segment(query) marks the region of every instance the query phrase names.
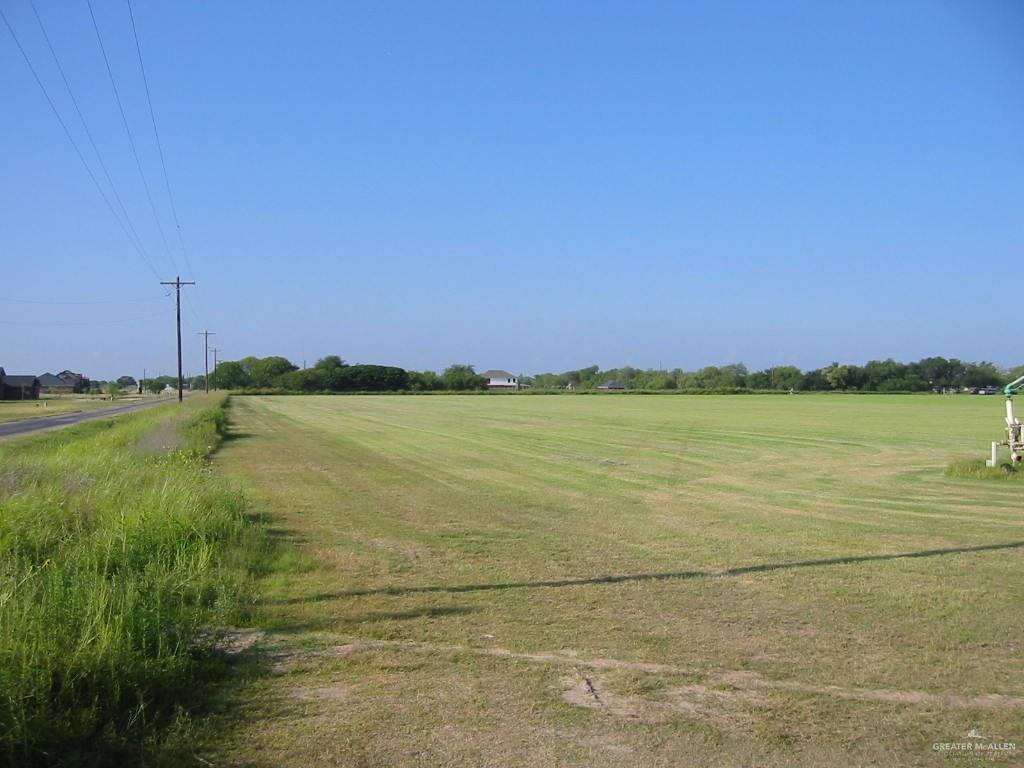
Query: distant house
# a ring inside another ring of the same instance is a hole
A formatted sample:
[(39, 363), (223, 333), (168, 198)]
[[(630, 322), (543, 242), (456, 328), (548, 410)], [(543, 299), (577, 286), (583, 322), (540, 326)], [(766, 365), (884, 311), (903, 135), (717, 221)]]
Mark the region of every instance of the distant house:
[(608, 380), (602, 384), (597, 387), (598, 390), (624, 390), (627, 388), (620, 383), (614, 380)]
[(565, 387), (566, 392), (567, 391), (576, 391), (576, 384), (572, 382), (569, 382)]
[(72, 392), (71, 386), (52, 373), (47, 372), (38, 376), (43, 393), (49, 394), (68, 393)]
[(81, 394), (89, 391), (91, 383), (88, 377), (80, 373), (65, 370), (57, 374), (45, 373), (38, 377), (42, 387), (42, 391), (49, 394)]
[(0, 367), (0, 399), (9, 400), (15, 400), (38, 399), (40, 392), (40, 383), (37, 377), (30, 375), (9, 375)]
[(480, 374), (487, 382), (487, 388), (490, 390), (518, 390), (520, 387), (518, 377), (506, 371), (500, 370), (489, 370)]

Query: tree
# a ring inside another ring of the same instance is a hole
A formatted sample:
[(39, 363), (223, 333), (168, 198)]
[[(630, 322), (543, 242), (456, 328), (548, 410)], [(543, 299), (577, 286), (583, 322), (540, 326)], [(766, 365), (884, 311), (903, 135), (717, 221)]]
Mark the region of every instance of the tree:
[(822, 373), (832, 389), (841, 390), (846, 390), (850, 387), (851, 373), (850, 366), (846, 365), (841, 365), (835, 362), (831, 365), (822, 369)]
[(940, 357), (924, 358), (910, 366), (913, 372), (932, 389), (940, 390), (950, 388), (958, 388), (963, 376), (965, 366), (958, 360), (950, 360)]
[(337, 355), (329, 355), (317, 360), (313, 367), (317, 369), (332, 370), (345, 367), (346, 365), (345, 361)]
[(236, 362), (232, 361), (224, 361), (219, 363), (216, 369), (216, 375), (215, 380), (218, 388), (229, 389), (238, 389), (251, 386), (251, 376), (243, 365), (241, 361)]
[(975, 364), (966, 364), (960, 387), (1000, 386), (1015, 379), (1024, 374), (1024, 368), (1017, 373), (1010, 371), (1008, 376), (1004, 375), (993, 363), (983, 361)]
[(247, 359), (250, 374), (251, 386), (260, 387), (278, 386), (280, 377), (298, 369), (295, 365), (285, 358), (280, 356), (272, 356), (265, 358), (259, 358)]
[(409, 383), (409, 389), (413, 391), (429, 391), (440, 390), (444, 388), (444, 383), (440, 376), (434, 371), (426, 371), (420, 372), (408, 371)]
[(441, 376), (446, 389), (454, 391), (478, 390), (486, 388), (486, 379), (476, 374), (472, 365), (454, 364), (447, 367)]
[(138, 385), (137, 381), (131, 376), (126, 375), (119, 377), (115, 382), (120, 386), (126, 389), (135, 389)]
[(151, 379), (146, 381), (145, 387), (150, 392), (154, 394), (158, 394), (162, 393), (166, 385), (158, 379)]
[(811, 370), (804, 374), (800, 389), (807, 391), (825, 391), (829, 389), (831, 385), (825, 374), (824, 369)]
[(338, 391), (397, 391), (406, 389), (408, 385), (408, 376), (405, 370), (397, 367), (373, 365), (353, 365), (338, 369), (336, 374), (331, 375), (332, 382), (340, 384)]
[(116, 382), (108, 382), (104, 388), (105, 394), (109, 395), (112, 400), (121, 395), (123, 391), (120, 385)]
[(864, 389), (876, 391), (887, 391), (889, 383), (905, 379), (907, 372), (907, 366), (890, 358), (884, 361), (871, 360), (863, 367)]
[(803, 373), (795, 366), (780, 366), (770, 369), (772, 381), (772, 386), (776, 389), (797, 390), (801, 388), (803, 381)]
[(318, 367), (314, 367), (303, 370), (294, 371), (283, 376), (281, 380), (284, 387), (291, 390), (309, 392), (321, 392), (330, 390), (328, 372)]

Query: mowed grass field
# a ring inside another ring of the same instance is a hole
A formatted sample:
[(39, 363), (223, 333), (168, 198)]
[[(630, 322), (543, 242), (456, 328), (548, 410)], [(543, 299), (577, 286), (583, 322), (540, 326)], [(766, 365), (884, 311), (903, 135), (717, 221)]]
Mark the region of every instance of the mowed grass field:
[(255, 646), (259, 672), (237, 689), (234, 714), (221, 716), (210, 755), (242, 765), (445, 766), (936, 765), (963, 764), (933, 748), (936, 742), (964, 741), (969, 729), (1020, 747), (1004, 763), (1024, 762), (1024, 483), (945, 477), (950, 460), (985, 457), (989, 440), (1000, 437), (1002, 398), (918, 396), (614, 396), (234, 397), (229, 408), (233, 437), (217, 456), (218, 468), (243, 484), (294, 563), (268, 579), (253, 622), (266, 633)]

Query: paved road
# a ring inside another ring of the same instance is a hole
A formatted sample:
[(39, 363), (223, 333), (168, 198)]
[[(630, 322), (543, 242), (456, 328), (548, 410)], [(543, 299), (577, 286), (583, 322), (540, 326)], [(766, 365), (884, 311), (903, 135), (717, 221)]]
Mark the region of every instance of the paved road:
[(56, 416), (34, 418), (0, 424), (0, 438), (11, 437), (49, 429), (61, 428), (82, 422), (119, 415), (128, 412), (154, 406), (165, 403), (177, 402), (176, 398), (164, 398), (157, 400), (144, 401), (79, 412), (70, 413)]

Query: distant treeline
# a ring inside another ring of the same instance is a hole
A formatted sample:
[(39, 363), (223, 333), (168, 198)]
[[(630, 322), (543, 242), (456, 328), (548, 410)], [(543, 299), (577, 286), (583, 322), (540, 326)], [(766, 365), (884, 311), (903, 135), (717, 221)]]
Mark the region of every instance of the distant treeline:
[(532, 378), (533, 388), (562, 389), (571, 386), (578, 390), (594, 389), (607, 381), (614, 381), (627, 389), (644, 390), (734, 391), (743, 390), (912, 392), (961, 390), (978, 387), (999, 386), (1024, 372), (1024, 366), (1007, 371), (989, 362), (974, 363), (932, 356), (913, 363), (902, 363), (891, 359), (858, 365), (834, 363), (823, 368), (805, 371), (793, 366), (782, 366), (751, 372), (742, 363), (706, 367), (697, 371), (671, 370), (642, 370), (629, 367), (601, 370), (596, 366), (558, 374), (540, 374)]
[[(973, 363), (933, 356), (910, 364), (887, 360), (858, 365), (837, 363), (807, 372), (793, 366), (782, 366), (751, 372), (742, 363), (707, 367), (697, 371), (640, 369), (629, 367), (601, 370), (597, 365), (562, 373), (548, 373), (519, 378), (525, 387), (535, 390), (593, 390), (612, 380), (626, 389), (653, 391), (667, 390), (725, 392), (771, 390), (897, 392), (950, 391), (1001, 385), (1024, 372), (1024, 365), (1007, 371), (989, 362)], [(311, 368), (301, 369), (282, 356), (261, 358), (251, 357), (220, 363), (211, 383), (218, 388), (239, 390), (252, 389), (299, 392), (474, 391), (486, 389), (486, 382), (471, 365), (453, 364), (439, 374), (432, 371), (410, 371), (394, 366), (349, 364), (336, 355), (322, 358)]]
[(215, 376), (211, 373), (211, 383), (219, 389), (276, 389), (299, 392), (368, 392), (391, 391), (465, 391), (486, 389), (486, 381), (469, 365), (451, 365), (440, 374), (431, 371), (415, 372), (392, 366), (360, 364), (349, 365), (338, 356), (328, 356), (317, 361), (312, 368), (300, 369), (284, 357), (275, 356), (264, 358), (249, 357), (236, 361), (221, 362), (217, 367)]

